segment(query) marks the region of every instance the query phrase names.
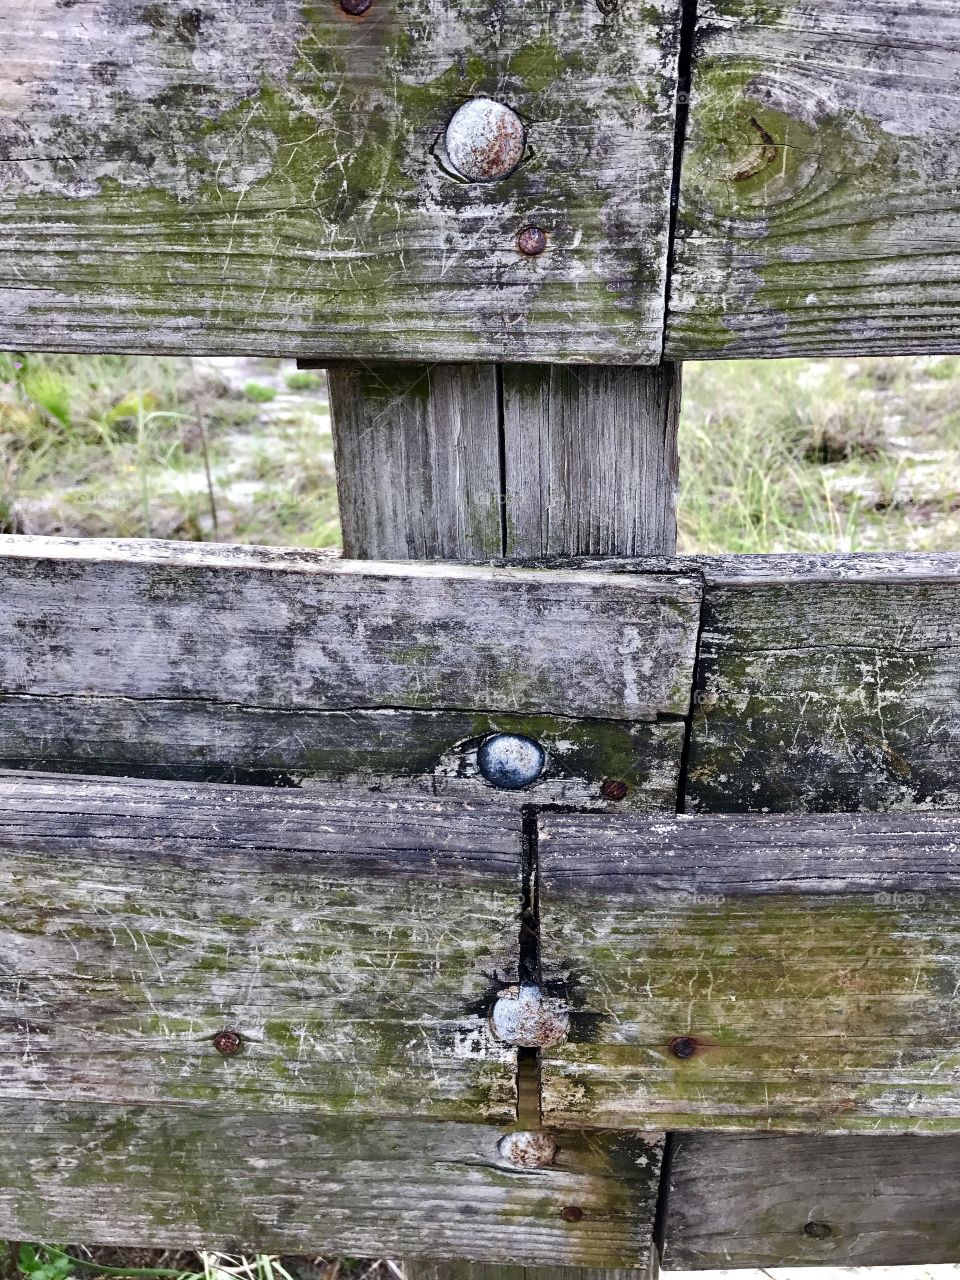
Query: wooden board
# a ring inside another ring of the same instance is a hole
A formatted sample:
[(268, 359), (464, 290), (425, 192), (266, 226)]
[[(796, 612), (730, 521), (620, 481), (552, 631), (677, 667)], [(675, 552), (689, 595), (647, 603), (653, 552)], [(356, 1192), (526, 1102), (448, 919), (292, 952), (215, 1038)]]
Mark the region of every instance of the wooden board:
[(955, 1263), (960, 1249), (960, 1148), (955, 1137), (850, 1137), (684, 1134), (673, 1138), (662, 1264), (666, 1270), (798, 1266), (917, 1266)]
[[(522, 888), (522, 834), (517, 816), (457, 803), (365, 800), (338, 787), (308, 794), (262, 788), (3, 774), (0, 788), (0, 1098), (196, 1105), (257, 1111), (428, 1116), (510, 1123), (516, 1108), (515, 1052), (492, 1036), (487, 1016), (498, 991), (517, 978)], [(224, 1029), (239, 1033), (243, 1045), (235, 1056), (222, 1057), (213, 1038)]]
[(960, 347), (960, 199), (955, 177), (960, 154), (960, 13), (952, 0), (920, 0), (901, 6), (885, 0), (779, 0), (775, 3), (699, 0), (687, 137), (683, 160), (678, 229), (670, 288), (667, 353), (669, 359), (957, 351)]
[[(230, 1252), (335, 1253), (382, 1258), (429, 1247), (437, 1257), (501, 1259), (544, 1264), (646, 1259), (658, 1187), (662, 1136), (565, 1132), (555, 1167), (518, 1171), (501, 1156), (497, 1144), (504, 1130), (482, 1125), (280, 1114), (266, 1115), (220, 1108), (68, 1106), (20, 1100), (0, 1104), (0, 1227), (6, 1239), (83, 1240), (87, 1243), (217, 1248)], [(573, 1207), (583, 1212), (578, 1222), (562, 1216)]]
[[(678, 0), (655, 0), (643, 6), (564, 6), (533, 0), (519, 8), (493, 8), (485, 0), (412, 6), (407, 0), (375, 0), (362, 17), (351, 17), (336, 3), (207, 0), (202, 6), (140, 0), (34, 0), (28, 5), (6, 5), (0, 21), (5, 71), (0, 80), (0, 128), (5, 182), (0, 214), (0, 345), (24, 349), (258, 354), (655, 363), (661, 356), (680, 17)], [(446, 125), (465, 99), (492, 95), (519, 113), (528, 134), (523, 162), (500, 182), (465, 183), (451, 171), (443, 147)], [(549, 247), (537, 258), (518, 253), (517, 236), (529, 224), (546, 230)]]
[(707, 580), (686, 791), (686, 806), (702, 812), (841, 810), (960, 806), (960, 719), (957, 715), (957, 692), (960, 687), (960, 556), (906, 556), (894, 557), (744, 557), (702, 562)]
[(544, 813), (538, 818), (541, 959), (547, 990), (571, 1002), (570, 1042), (543, 1052), (543, 1106), (546, 1123), (635, 1127), (960, 1132), (955, 991), (960, 977), (960, 817), (957, 813), (636, 818)]
[[(0, 538), (0, 761), (6, 767), (296, 784), (306, 778), (335, 779), (389, 792), (482, 796), (504, 805), (542, 801), (608, 806), (599, 789), (608, 777), (626, 782), (629, 790), (619, 807), (648, 810), (676, 794), (683, 728), (680, 716), (689, 702), (701, 586), (680, 576), (620, 578), (443, 566), (360, 564), (304, 552), (155, 543)], [(476, 753), (481, 738), (496, 730), (536, 736), (549, 753), (543, 776), (529, 791), (510, 794), (494, 789), (479, 776)]]

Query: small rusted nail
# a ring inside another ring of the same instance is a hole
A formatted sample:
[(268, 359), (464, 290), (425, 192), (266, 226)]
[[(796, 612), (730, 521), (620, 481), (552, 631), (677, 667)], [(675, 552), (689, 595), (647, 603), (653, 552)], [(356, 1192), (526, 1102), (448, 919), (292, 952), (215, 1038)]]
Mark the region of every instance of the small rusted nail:
[(213, 1035), (213, 1045), (222, 1056), (227, 1057), (236, 1055), (242, 1047), (242, 1038), (239, 1033), (231, 1029), (225, 1029)]
[(572, 1223), (578, 1223), (584, 1218), (584, 1210), (578, 1206), (566, 1206), (561, 1211), (560, 1216), (564, 1221)]
[(451, 165), (460, 176), (472, 182), (488, 182), (508, 177), (522, 160), (526, 144), (526, 132), (522, 121), (510, 107), (488, 98), (474, 98), (463, 104), (450, 119), (445, 136), (446, 153)]
[(547, 234), (538, 226), (527, 226), (519, 233), (517, 244), (519, 250), (524, 256), (534, 257), (543, 253), (547, 246)]
[(680, 1059), (690, 1059), (695, 1055), (699, 1046), (697, 1042), (694, 1038), (686, 1036), (680, 1036), (671, 1040), (669, 1047), (671, 1053), (676, 1057)]
[(516, 1167), (532, 1169), (550, 1167), (554, 1162), (559, 1150), (556, 1142), (547, 1134), (541, 1131), (516, 1131), (501, 1138), (498, 1143), (498, 1152), (503, 1159)]
[(529, 786), (539, 778), (546, 764), (546, 753), (541, 745), (533, 739), (519, 734), (499, 733), (486, 738), (479, 746), (477, 754), (477, 766), (482, 776), (493, 785), (501, 789), (518, 790)]
[(339, 0), (341, 10), (351, 16), (362, 16), (369, 10), (372, 4), (372, 0)]
[(601, 794), (603, 798), (612, 801), (619, 801), (625, 798), (629, 789), (627, 784), (621, 780), (615, 779), (605, 779), (601, 786)]
[(491, 1014), (491, 1022), (494, 1033), (502, 1042), (521, 1048), (546, 1048), (563, 1042), (569, 1034), (569, 1013), (559, 999), (545, 999), (539, 986), (531, 982), (507, 988), (500, 993)]
[(832, 1228), (826, 1223), (819, 1221), (811, 1221), (806, 1223), (803, 1229), (803, 1233), (810, 1238), (818, 1240), (823, 1240), (829, 1238), (832, 1234)]

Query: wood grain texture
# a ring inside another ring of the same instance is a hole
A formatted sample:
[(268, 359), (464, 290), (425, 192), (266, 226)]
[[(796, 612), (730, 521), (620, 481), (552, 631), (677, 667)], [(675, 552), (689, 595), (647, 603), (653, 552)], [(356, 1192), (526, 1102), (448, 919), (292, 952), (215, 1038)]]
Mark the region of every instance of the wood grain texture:
[(955, 1137), (850, 1137), (683, 1134), (674, 1139), (662, 1266), (667, 1270), (795, 1266), (916, 1266), (955, 1262), (960, 1248), (960, 1151)]
[(418, 1260), (404, 1260), (404, 1280), (649, 1280), (651, 1273), (647, 1268), (588, 1268), (551, 1265), (545, 1268), (528, 1266), (464, 1262), (429, 1262)]
[(500, 395), (496, 366), (394, 365), (334, 366), (328, 374), (344, 554), (360, 559), (489, 559), (503, 552), (499, 437)]
[[(0, 787), (0, 1097), (134, 1104), (206, 1104), (258, 1111), (434, 1116), (510, 1123), (516, 1109), (515, 1052), (494, 1039), (486, 1020), (495, 992), (517, 975), (521, 893), (521, 831), (515, 816), (464, 804), (359, 799), (338, 787), (306, 794), (260, 788), (5, 774)], [(212, 1038), (225, 1028), (239, 1032), (244, 1046), (235, 1057), (220, 1057)]]
[(842, 810), (960, 806), (960, 720), (956, 715), (960, 672), (960, 557), (903, 557), (857, 564), (855, 557), (833, 562), (761, 557), (725, 561), (708, 568), (686, 792), (687, 807), (703, 812)]
[(670, 555), (676, 544), (677, 432), (680, 397), (679, 366), (665, 365), (655, 369), (601, 369), (536, 366), (504, 369), (503, 382), (506, 541), (505, 554), (515, 557), (602, 555)]
[(688, 709), (700, 585), (678, 577), (614, 579), (589, 574), (344, 561), (305, 552), (153, 542), (4, 537), (0, 543), (0, 692), (33, 696), (200, 700), (251, 708), (314, 711), (382, 708), (524, 712), (632, 721), (655, 720), (659, 714), (682, 714)]
[(960, 149), (960, 14), (952, 0), (920, 0), (904, 6), (888, 0), (746, 3), (742, 0), (699, 0), (688, 133), (684, 154), (666, 350), (669, 359), (954, 351), (960, 349), (960, 202), (955, 177)]
[[(258, 1251), (312, 1253), (318, 1249), (370, 1257), (395, 1256), (412, 1248), (432, 1247), (439, 1257), (510, 1259), (542, 1264), (646, 1258), (660, 1165), (662, 1136), (564, 1133), (564, 1147), (554, 1168), (517, 1171), (496, 1149), (504, 1130), (484, 1125), (279, 1114), (265, 1115), (235, 1109), (73, 1105), (21, 1100), (0, 1105), (0, 1227), (10, 1239), (83, 1239), (89, 1243), (217, 1248), (233, 1253)], [(583, 1219), (571, 1224), (560, 1213), (570, 1204), (583, 1208)]]
[[(0, 82), (3, 175), (0, 344), (14, 348), (395, 358), (656, 362), (661, 352), (679, 26), (677, 0), (608, 10), (534, 0), (520, 8), (493, 8), (484, 0), (411, 6), (406, 0), (377, 0), (363, 18), (350, 18), (338, 4), (287, 0), (122, 1), (36, 0), (4, 9), (1, 28), (6, 71)], [(491, 95), (519, 112), (528, 129), (524, 162), (502, 182), (466, 183), (450, 171), (442, 146), (447, 123), (466, 98)], [(548, 251), (531, 259), (517, 252), (517, 234), (531, 222), (547, 231)]]
[(630, 1127), (960, 1132), (955, 990), (960, 979), (960, 816), (955, 813), (638, 818), (543, 813), (538, 820), (542, 963), (548, 990), (571, 1001), (571, 1041), (543, 1052), (543, 1106), (546, 1123), (614, 1124)]

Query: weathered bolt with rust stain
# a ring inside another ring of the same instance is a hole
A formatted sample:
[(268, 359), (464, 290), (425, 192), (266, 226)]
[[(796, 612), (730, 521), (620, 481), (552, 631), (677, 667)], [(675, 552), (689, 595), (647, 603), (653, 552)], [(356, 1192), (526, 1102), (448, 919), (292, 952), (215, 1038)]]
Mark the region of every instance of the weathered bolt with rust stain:
[(445, 137), (446, 154), (452, 167), (460, 176), (472, 182), (491, 182), (509, 176), (521, 162), (526, 144), (526, 132), (522, 121), (510, 107), (488, 98), (470, 99), (458, 109), (448, 124)]
[(545, 997), (540, 987), (533, 983), (525, 983), (502, 990), (492, 1010), (491, 1021), (494, 1034), (504, 1043), (525, 1048), (546, 1048), (563, 1042), (569, 1034), (569, 1013), (561, 1000)]
[(582, 1208), (578, 1206), (566, 1206), (561, 1211), (560, 1215), (563, 1220), (570, 1223), (576, 1223), (581, 1222), (584, 1216), (584, 1212)]
[(213, 1035), (213, 1045), (220, 1054), (225, 1057), (235, 1056), (241, 1050), (243, 1041), (239, 1033), (231, 1029), (225, 1029)]
[(369, 10), (372, 4), (372, 0), (339, 0), (341, 9), (348, 15), (357, 17), (362, 16)]
[(548, 1134), (541, 1131), (516, 1131), (504, 1136), (498, 1143), (498, 1152), (502, 1159), (516, 1167), (527, 1169), (545, 1168), (554, 1164), (559, 1150), (558, 1145)]
[(482, 776), (493, 785), (501, 789), (518, 790), (530, 786), (541, 776), (546, 764), (546, 751), (537, 741), (523, 735), (501, 733), (488, 736), (480, 745), (477, 754), (477, 766)]
[(521, 254), (530, 257), (538, 256), (544, 252), (547, 246), (547, 236), (541, 227), (534, 226), (526, 226), (518, 235), (517, 246)]
[(601, 786), (601, 794), (603, 798), (612, 801), (620, 801), (624, 799), (628, 793), (629, 788), (627, 784), (621, 780), (615, 779), (605, 779)]

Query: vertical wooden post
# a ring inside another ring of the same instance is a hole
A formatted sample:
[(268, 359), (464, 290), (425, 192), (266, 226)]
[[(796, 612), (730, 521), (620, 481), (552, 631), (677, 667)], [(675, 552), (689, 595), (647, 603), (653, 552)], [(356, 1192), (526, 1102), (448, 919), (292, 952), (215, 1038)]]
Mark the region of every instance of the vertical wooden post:
[(345, 554), (359, 559), (476, 559), (585, 555), (669, 555), (675, 550), (679, 365), (639, 368), (447, 365), (341, 366), (328, 373)]
[[(523, 559), (549, 556), (672, 555), (676, 545), (677, 432), (680, 395), (680, 366), (605, 368), (598, 367), (441, 365), (363, 365), (332, 368), (328, 373), (345, 555), (373, 559)], [(649, 1280), (644, 1269), (531, 1268), (513, 1265), (406, 1261), (407, 1280)]]

